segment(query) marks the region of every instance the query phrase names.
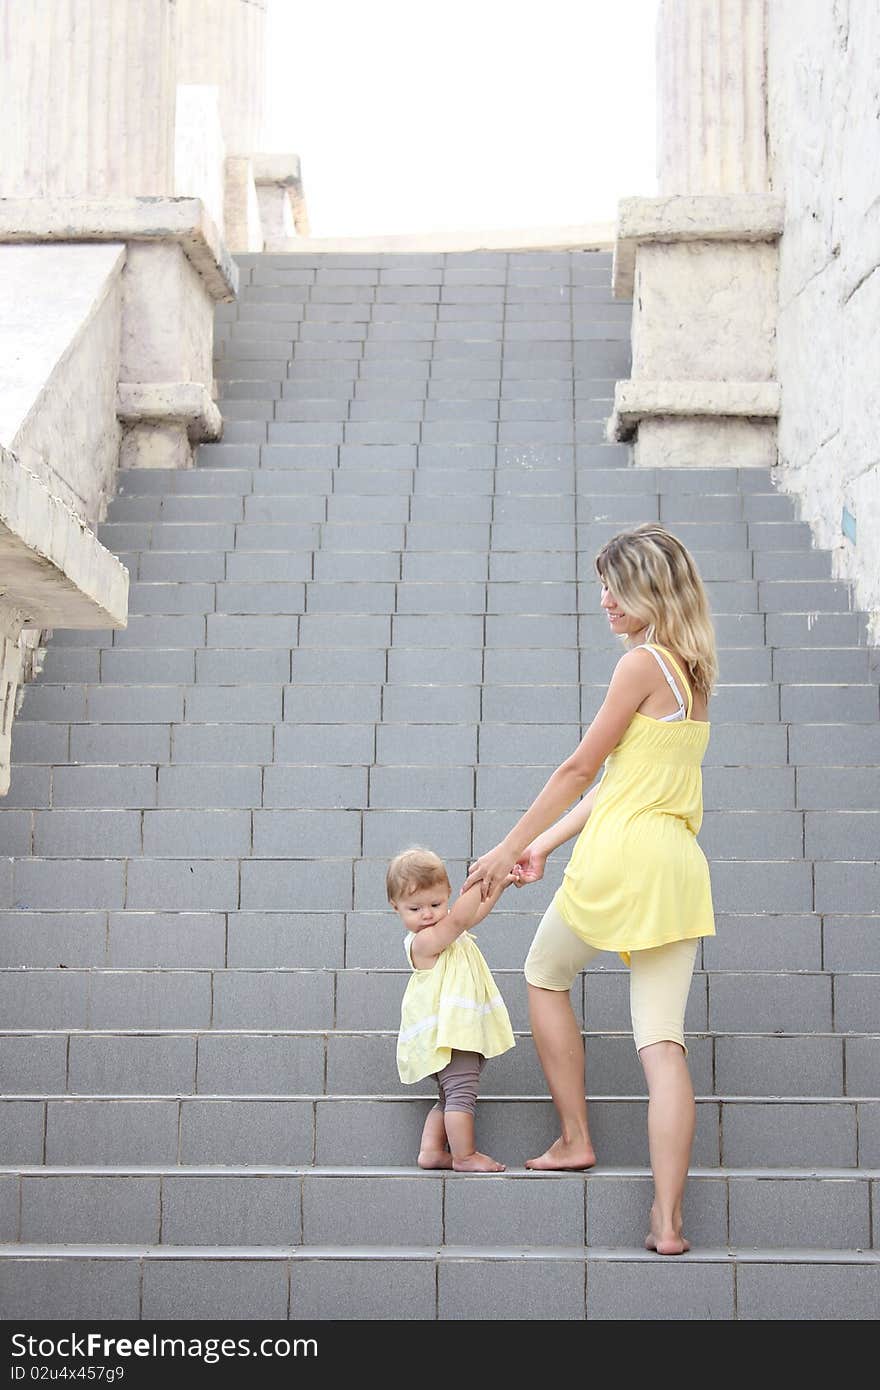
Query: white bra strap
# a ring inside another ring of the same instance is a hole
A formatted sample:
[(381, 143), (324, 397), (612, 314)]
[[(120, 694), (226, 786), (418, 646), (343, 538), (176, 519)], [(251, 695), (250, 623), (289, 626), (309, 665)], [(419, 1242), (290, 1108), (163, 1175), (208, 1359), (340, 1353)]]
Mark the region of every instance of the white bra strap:
[(664, 674), (666, 680), (674, 694), (680, 711), (684, 711), (686, 707), (676, 683), (669, 670), (659, 653), (649, 644), (645, 643), (644, 645), (652, 654), (657, 660)]

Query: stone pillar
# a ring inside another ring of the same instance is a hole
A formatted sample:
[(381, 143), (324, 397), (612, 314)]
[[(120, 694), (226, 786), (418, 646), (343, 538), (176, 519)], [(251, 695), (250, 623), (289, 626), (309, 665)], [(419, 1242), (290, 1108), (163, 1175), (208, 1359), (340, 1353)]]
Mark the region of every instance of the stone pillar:
[(245, 155), (227, 156), (225, 163), (225, 192), (224, 215), (225, 236), (231, 250), (237, 254), (262, 252), (264, 248), (264, 237), (260, 207), (252, 159)]
[(776, 364), (778, 241), (783, 225), (782, 202), (768, 193), (766, 146), (765, 0), (662, 0), (658, 18), (658, 170), (662, 197), (626, 200), (620, 204), (614, 271), (615, 295), (634, 298), (632, 378), (617, 384), (608, 434), (611, 439), (633, 439), (635, 463), (644, 466), (769, 466), (776, 462), (776, 419), (779, 407)]
[(229, 155), (250, 155), (262, 149), (265, 82), (265, 38), (267, 0), (177, 0), (177, 80), (181, 83), (216, 85), (219, 90), (220, 117), (225, 147)]
[(174, 189), (175, 0), (3, 0), (3, 80), (0, 84), (0, 195), (8, 197), (113, 197), (169, 194)]
[(178, 82), (215, 86), (218, 93), (220, 120), (226, 153), (224, 214), (225, 234), (230, 249), (236, 253), (262, 251), (264, 240), (251, 157), (262, 147), (265, 84), (266, 0), (178, 0)]
[(308, 234), (308, 227), (298, 157), (294, 154), (268, 155), (262, 153), (265, 91), (266, 0), (178, 0), (177, 43), (178, 82), (217, 87), (222, 134), (226, 152), (224, 213), (226, 241), (233, 253), (261, 252), (268, 243), (284, 245), (292, 236)]
[(659, 193), (663, 194), (719, 194), (762, 193), (767, 191), (765, 0), (662, 0), (658, 16), (657, 45), (658, 114), (657, 137)]
[(295, 155), (260, 155), (253, 160), (253, 175), (255, 182), (263, 233), (267, 250), (278, 244), (282, 246), (292, 238), (309, 235), (309, 226), (302, 181), (300, 159)]

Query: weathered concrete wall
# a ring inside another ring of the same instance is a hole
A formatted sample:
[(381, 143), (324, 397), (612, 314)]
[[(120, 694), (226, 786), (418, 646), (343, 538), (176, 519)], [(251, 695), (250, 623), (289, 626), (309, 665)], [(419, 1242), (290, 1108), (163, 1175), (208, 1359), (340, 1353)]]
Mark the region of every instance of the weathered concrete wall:
[[(774, 0), (768, 7), (768, 107), (770, 175), (774, 191), (784, 194), (786, 213), (780, 252), (778, 359), (782, 396), (779, 436), (780, 483), (802, 497), (802, 515), (811, 525), (818, 544), (835, 552), (835, 574), (856, 580), (859, 605), (875, 610), (875, 640), (880, 640), (880, 370), (880, 65), (880, 0)], [(855, 545), (840, 533), (843, 505), (856, 517), (857, 539)]]
[(101, 245), (40, 245), (0, 246), (0, 353), (4, 366), (0, 388), (0, 439), (38, 476), (52, 495), (60, 499), (92, 526), (101, 519), (112, 490), (121, 433), (115, 413), (120, 353), (121, 276), (125, 260), (125, 246), (114, 243)]

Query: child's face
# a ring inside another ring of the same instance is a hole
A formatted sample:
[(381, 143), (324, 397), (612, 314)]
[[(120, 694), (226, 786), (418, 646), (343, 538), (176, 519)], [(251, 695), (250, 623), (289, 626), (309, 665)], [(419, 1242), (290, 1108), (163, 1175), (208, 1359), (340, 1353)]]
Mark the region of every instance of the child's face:
[(426, 888), (408, 890), (392, 905), (406, 928), (411, 931), (416, 932), (432, 926), (444, 919), (448, 912), (450, 889), (444, 880)]

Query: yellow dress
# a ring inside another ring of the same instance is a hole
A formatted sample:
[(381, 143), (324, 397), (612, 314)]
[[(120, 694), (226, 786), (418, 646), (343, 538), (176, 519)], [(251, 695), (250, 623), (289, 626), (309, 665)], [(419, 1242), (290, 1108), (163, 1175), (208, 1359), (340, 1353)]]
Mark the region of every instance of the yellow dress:
[(413, 1083), (437, 1072), (449, 1063), (453, 1049), (480, 1053), (487, 1058), (504, 1053), (515, 1045), (508, 1012), (487, 964), (474, 939), (467, 931), (443, 950), (433, 967), (421, 970), (413, 965), (411, 950), (413, 932), (405, 939), (405, 951), (413, 972), (403, 997), (397, 1051), (399, 1078), (405, 1083)]
[(687, 718), (669, 723), (636, 712), (620, 741), (608, 756), (593, 809), (575, 845), (554, 902), (567, 925), (585, 941), (599, 949), (617, 951), (629, 966), (631, 951), (652, 948), (672, 941), (716, 934), (708, 862), (696, 838), (702, 823), (702, 762), (709, 739), (710, 723), (691, 719), (692, 691), (678, 664), (666, 648), (661, 648), (675, 667), (688, 691)]

